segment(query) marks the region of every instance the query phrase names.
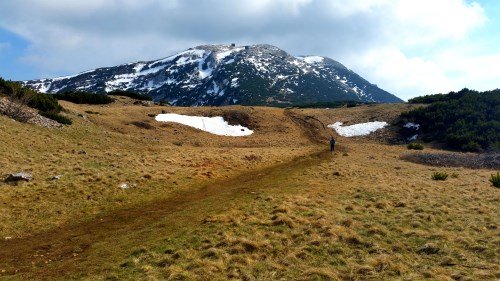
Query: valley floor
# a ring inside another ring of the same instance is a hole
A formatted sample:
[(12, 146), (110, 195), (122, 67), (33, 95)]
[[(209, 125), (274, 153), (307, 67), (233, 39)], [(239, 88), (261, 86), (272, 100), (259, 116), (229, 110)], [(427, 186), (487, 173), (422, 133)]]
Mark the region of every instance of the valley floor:
[[(0, 237), (6, 237), (0, 243), (0, 279), (44, 279), (135, 280), (139, 279), (208, 280), (234, 279), (367, 280), (496, 280), (500, 278), (500, 232), (499, 228), (500, 194), (488, 181), (491, 170), (430, 167), (403, 161), (399, 157), (408, 152), (404, 146), (382, 144), (380, 140), (390, 138), (389, 132), (379, 132), (367, 138), (337, 138), (339, 145), (333, 155), (326, 151), (327, 132), (321, 126), (338, 121), (356, 123), (382, 118), (389, 122), (403, 108), (385, 106), (327, 110), (292, 110), (237, 107), (229, 109), (249, 114), (256, 133), (250, 137), (234, 138), (214, 136), (178, 125), (160, 125), (149, 120), (148, 114), (158, 113), (162, 108), (133, 106), (125, 99), (110, 107), (82, 106), (65, 103), (72, 115), (83, 114), (73, 126), (54, 130), (16, 123), (1, 116), (1, 173), (28, 170), (34, 174), (36, 180), (16, 186), (0, 184)], [(225, 109), (197, 108), (165, 108), (171, 112), (209, 115)], [(445, 171), (452, 175), (447, 181), (432, 181), (431, 176), (434, 171)], [(132, 124), (133, 120), (151, 124), (154, 129), (144, 129)], [(138, 187), (125, 189), (119, 187), (123, 181)], [(48, 180), (55, 174), (64, 175), (59, 181)]]

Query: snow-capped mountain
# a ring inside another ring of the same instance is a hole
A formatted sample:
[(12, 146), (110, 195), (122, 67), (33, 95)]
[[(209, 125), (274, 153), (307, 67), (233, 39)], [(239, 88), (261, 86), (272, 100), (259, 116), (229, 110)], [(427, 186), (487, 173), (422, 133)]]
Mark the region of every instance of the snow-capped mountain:
[(204, 105), (228, 105), (232, 104), (255, 105), (297, 104), (346, 100), (355, 100), (367, 102), (401, 102), (400, 99), (370, 83), (338, 62), (327, 57), (313, 56), (303, 56), (295, 57), (276, 47), (269, 45), (237, 46), (219, 45), (205, 45), (196, 47), (160, 60), (130, 63), (117, 66), (100, 68), (65, 77), (27, 81), (22, 82), (26, 85), (44, 93), (56, 93), (71, 90), (79, 90), (100, 93), (116, 90), (128, 90), (151, 95), (157, 101), (164, 100), (173, 105), (191, 106)]

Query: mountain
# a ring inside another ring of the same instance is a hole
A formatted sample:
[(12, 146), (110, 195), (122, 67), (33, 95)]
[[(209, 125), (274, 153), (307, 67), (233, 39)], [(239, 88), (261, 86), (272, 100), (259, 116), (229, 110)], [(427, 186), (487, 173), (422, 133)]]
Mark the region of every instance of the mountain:
[(274, 46), (268, 45), (238, 46), (218, 45), (206, 45), (196, 47), (160, 60), (130, 63), (117, 66), (100, 68), (65, 77), (27, 81), (23, 81), (23, 84), (44, 93), (56, 93), (71, 90), (80, 90), (94, 92), (107, 92), (118, 89), (134, 91), (151, 95), (155, 101), (164, 100), (173, 105), (187, 106), (240, 104), (245, 105), (286, 105), (347, 100), (353, 100), (367, 102), (401, 102), (402, 100), (370, 83), (354, 72), (335, 60), (326, 57), (314, 56), (293, 56)]

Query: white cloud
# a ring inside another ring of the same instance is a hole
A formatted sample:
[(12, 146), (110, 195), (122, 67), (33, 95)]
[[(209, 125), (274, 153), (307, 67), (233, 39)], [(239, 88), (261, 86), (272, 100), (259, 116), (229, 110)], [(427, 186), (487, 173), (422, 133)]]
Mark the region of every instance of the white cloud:
[(415, 95), (430, 94), (438, 92), (446, 92), (452, 90), (456, 90), (452, 82), (446, 75), (445, 71), (438, 64), (431, 60), (427, 60), (419, 57), (408, 57), (397, 48), (389, 47), (384, 48), (371, 51), (357, 58), (356, 66), (363, 72), (367, 73), (372, 77), (372, 81), (376, 81), (380, 87), (397, 92), (399, 97), (406, 100)]
[(75, 1), (51, 0), (34, 0), (30, 1), (0, 1), (0, 26), (18, 34), (32, 43), (27, 49), (24, 61), (38, 68), (41, 76), (68, 74), (92, 68), (139, 60), (161, 58), (198, 44), (235, 42), (241, 44), (270, 43), (294, 54), (313, 54), (329, 56), (352, 68), (369, 80), (404, 98), (417, 94), (453, 90), (463, 85), (466, 79), (472, 86), (490, 85), (500, 71), (494, 68), (494, 63), (499, 62), (496, 55), (484, 56), (482, 50), (462, 51), (459, 46), (470, 44), (468, 37), (469, 33), (487, 22), (485, 12), (478, 3), (462, 0), (358, 0), (256, 0), (252, 1), (212, 0), (199, 1), (195, 0), (142, 0), (97, 0)]
[(499, 69), (500, 61), (500, 54), (487, 54), (477, 55), (466, 50), (462, 50), (446, 50), (439, 53), (436, 57), (436, 63), (440, 65), (449, 75), (451, 81), (456, 87), (461, 88), (467, 87), (472, 89), (481, 90), (492, 90), (500, 87), (500, 73)]

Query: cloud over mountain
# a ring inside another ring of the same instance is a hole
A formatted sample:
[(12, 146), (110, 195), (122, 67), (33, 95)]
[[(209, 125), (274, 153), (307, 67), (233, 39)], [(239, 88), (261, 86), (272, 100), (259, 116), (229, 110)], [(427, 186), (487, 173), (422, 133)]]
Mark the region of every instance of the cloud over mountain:
[[(484, 10), (479, 3), (458, 0), (414, 1), (365, 0), (361, 1), (335, 0), (259, 0), (247, 1), (213, 0), (200, 1), (192, 0), (146, 0), (142, 1), (120, 0), (111, 1), (99, 0), (77, 1), (36, 0), (32, 1), (5, 1), (0, 4), (0, 26), (21, 36), (31, 42), (21, 59), (37, 67), (41, 76), (52, 76), (73, 73), (87, 69), (118, 64), (135, 60), (147, 60), (166, 56), (196, 45), (234, 42), (241, 45), (260, 43), (274, 44), (293, 54), (316, 54), (331, 57), (342, 62), (368, 79), (403, 97), (424, 93), (452, 90), (465, 86), (486, 85), (499, 76), (498, 70), (490, 69), (495, 75), (486, 79), (470, 69), (480, 68), (485, 55), (477, 50), (483, 47), (478, 45), (476, 50), (465, 50), (455, 46), (468, 44), (471, 32), (488, 22)], [(500, 63), (500, 56), (490, 54), (489, 59)], [(469, 84), (463, 85), (463, 77), (468, 74)], [(454, 54), (443, 58), (441, 54)], [(21, 77), (25, 79), (42, 77)]]

